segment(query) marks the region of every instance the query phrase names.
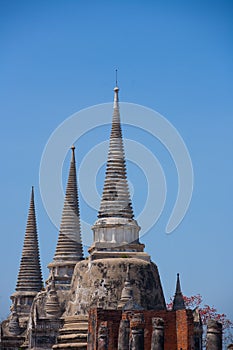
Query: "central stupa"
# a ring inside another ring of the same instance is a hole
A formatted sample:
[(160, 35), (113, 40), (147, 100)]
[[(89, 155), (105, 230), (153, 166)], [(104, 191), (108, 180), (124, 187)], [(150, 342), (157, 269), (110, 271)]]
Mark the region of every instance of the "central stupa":
[(162, 310), (166, 309), (164, 297), (157, 267), (154, 263), (152, 263), (148, 254), (144, 252), (144, 244), (140, 243), (139, 238), (140, 227), (135, 219), (128, 187), (124, 149), (120, 119), (119, 96), (119, 89), (116, 85), (114, 89), (114, 104), (110, 139), (104, 186), (97, 220), (92, 227), (93, 231), (93, 243), (89, 250), (90, 255), (87, 259), (81, 261), (76, 264), (71, 285), (70, 301), (67, 306), (66, 316), (81, 315), (87, 315), (90, 308), (95, 307), (106, 309), (118, 309), (124, 307), (124, 297), (122, 295), (126, 280), (130, 286), (135, 303), (146, 310)]

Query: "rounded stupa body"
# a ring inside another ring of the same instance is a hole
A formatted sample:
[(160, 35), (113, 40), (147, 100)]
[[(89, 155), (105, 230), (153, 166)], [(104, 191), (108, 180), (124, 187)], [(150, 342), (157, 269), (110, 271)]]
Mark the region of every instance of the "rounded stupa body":
[(130, 299), (125, 297), (124, 292), (122, 297), (122, 292), (125, 287), (125, 282), (127, 279), (127, 266), (130, 266), (130, 272), (131, 296), (136, 304), (147, 310), (161, 310), (165, 309), (165, 303), (157, 266), (151, 262), (146, 261), (142, 259), (121, 257), (123, 258), (113, 258), (97, 259), (91, 262), (89, 259), (78, 263), (75, 268), (71, 288), (71, 301), (68, 306), (66, 315), (87, 315), (89, 310), (94, 307), (105, 309), (117, 309), (125, 307), (123, 303), (125, 303)]

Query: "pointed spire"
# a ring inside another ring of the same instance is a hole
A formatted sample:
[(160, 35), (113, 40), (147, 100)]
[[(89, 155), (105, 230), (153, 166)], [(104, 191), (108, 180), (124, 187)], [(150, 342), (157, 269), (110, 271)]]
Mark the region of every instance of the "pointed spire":
[(42, 289), (43, 285), (40, 262), (38, 241), (36, 221), (35, 207), (34, 202), (34, 188), (32, 187), (30, 204), (28, 217), (25, 236), (23, 250), (22, 255), (18, 277), (16, 289), (17, 292), (38, 292)]
[(118, 98), (119, 89), (117, 85), (114, 89), (114, 106), (113, 113), (108, 156), (106, 170), (104, 186), (98, 217), (92, 228), (93, 232), (93, 243), (89, 250), (92, 260), (105, 258), (120, 257), (122, 251), (127, 252), (128, 257), (135, 257), (149, 261), (150, 259), (149, 255), (144, 252), (144, 244), (139, 243), (139, 235), (140, 227), (134, 217), (127, 181), (125, 157), (124, 150), (121, 127), (119, 107), (119, 96)]
[(173, 302), (173, 310), (175, 311), (185, 309), (185, 304), (183, 296), (181, 290), (181, 288), (179, 274), (178, 272), (177, 275), (176, 290)]
[(104, 186), (98, 218), (117, 217), (132, 219), (134, 216), (127, 181), (125, 158), (120, 118), (119, 105), (119, 95), (118, 97), (119, 89), (117, 85), (114, 89), (114, 108), (112, 120), (112, 124), (108, 156)]
[(70, 167), (67, 185), (62, 216), (59, 235), (56, 250), (54, 257), (54, 261), (78, 261), (83, 259), (83, 251), (81, 239), (80, 219), (78, 197), (77, 180), (75, 158), (75, 147), (73, 146), (71, 147), (72, 153)]

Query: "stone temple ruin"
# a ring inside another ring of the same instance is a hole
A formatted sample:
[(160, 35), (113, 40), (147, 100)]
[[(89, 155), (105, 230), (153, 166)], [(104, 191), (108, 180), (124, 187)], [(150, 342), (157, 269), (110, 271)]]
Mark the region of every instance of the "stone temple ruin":
[[(59, 235), (53, 261), (48, 265), (49, 275), (44, 288), (41, 273), (33, 189), (32, 190), (27, 224), (22, 255), (16, 288), (11, 297), (12, 303), (9, 317), (1, 323), (0, 338), (0, 349), (5, 350), (27, 349), (80, 350), (137, 350), (202, 350), (202, 325), (198, 310), (193, 311), (185, 308), (178, 275), (175, 295), (172, 310), (167, 310), (158, 269), (144, 250), (144, 246), (139, 240), (140, 227), (134, 217), (127, 181), (125, 160), (118, 99), (119, 87), (114, 88), (114, 105), (107, 166), (104, 187), (97, 220), (93, 226), (93, 242), (89, 250), (89, 256), (84, 260), (81, 236), (75, 157), (75, 148), (73, 147)], [(222, 350), (222, 325), (213, 321), (209, 325), (207, 333), (207, 350)]]

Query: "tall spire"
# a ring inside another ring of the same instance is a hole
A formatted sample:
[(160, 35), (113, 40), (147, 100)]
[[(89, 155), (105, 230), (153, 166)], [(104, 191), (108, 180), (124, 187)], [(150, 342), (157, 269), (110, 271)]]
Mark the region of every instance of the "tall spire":
[(34, 190), (32, 186), (30, 204), (28, 217), (25, 236), (22, 255), (18, 277), (16, 288), (16, 292), (39, 292), (43, 286), (41, 270), (40, 262), (38, 241), (37, 230), (35, 209), (34, 198)]
[(120, 119), (119, 104), (119, 95), (118, 97), (119, 89), (117, 85), (114, 89), (114, 108), (112, 120), (112, 124), (108, 156), (105, 180), (99, 213), (98, 216), (100, 218), (115, 217), (120, 217), (124, 218), (133, 219), (134, 216), (129, 192), (127, 180), (125, 158)]
[(179, 274), (178, 272), (177, 275), (176, 290), (173, 302), (173, 309), (174, 311), (179, 310), (185, 309), (185, 304), (183, 296), (181, 290), (181, 288)]
[(54, 261), (65, 262), (73, 261), (76, 262), (83, 259), (83, 251), (81, 239), (80, 219), (78, 198), (77, 179), (76, 173), (75, 154), (75, 147), (73, 146), (71, 147), (72, 153), (70, 167), (67, 185), (62, 216), (59, 235), (56, 250), (54, 257)]
[(108, 156), (104, 186), (97, 220), (92, 227), (94, 236), (94, 241), (89, 250), (92, 260), (97, 259), (117, 257), (122, 256), (122, 252), (127, 252), (127, 256), (140, 258), (149, 261), (150, 259), (149, 255), (144, 252), (144, 245), (139, 242), (139, 235), (140, 227), (134, 217), (129, 191), (126, 172), (126, 167), (124, 150), (120, 118), (119, 103), (119, 89), (117, 85), (114, 89), (114, 104)]

